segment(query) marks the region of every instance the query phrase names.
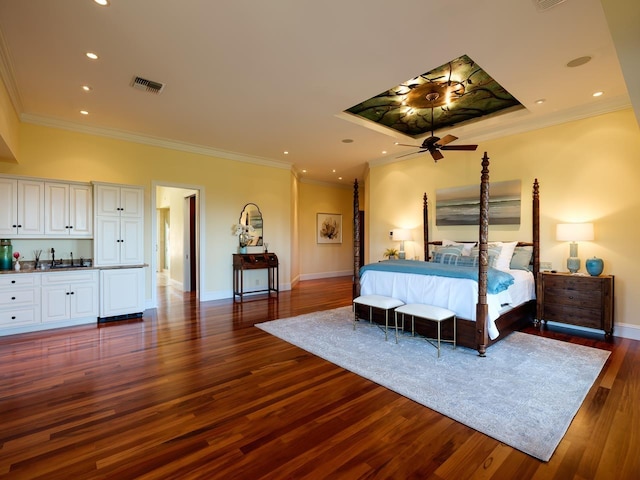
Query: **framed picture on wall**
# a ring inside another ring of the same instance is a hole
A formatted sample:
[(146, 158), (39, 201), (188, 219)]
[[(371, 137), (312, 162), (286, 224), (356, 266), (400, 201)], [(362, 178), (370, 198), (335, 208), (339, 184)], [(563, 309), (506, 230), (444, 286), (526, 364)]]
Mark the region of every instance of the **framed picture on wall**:
[(342, 214), (324, 213), (317, 213), (317, 243), (322, 244), (328, 243), (333, 244), (342, 244)]

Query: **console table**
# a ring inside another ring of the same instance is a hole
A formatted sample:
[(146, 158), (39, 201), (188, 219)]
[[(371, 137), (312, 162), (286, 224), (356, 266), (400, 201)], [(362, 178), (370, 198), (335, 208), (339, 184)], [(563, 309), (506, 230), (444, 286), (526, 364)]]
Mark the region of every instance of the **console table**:
[(249, 253), (245, 254), (233, 254), (233, 281), (234, 303), (238, 296), (241, 303), (245, 294), (244, 289), (244, 271), (248, 270), (267, 269), (267, 281), (268, 288), (259, 290), (252, 290), (246, 293), (255, 294), (253, 293), (267, 292), (270, 296), (272, 291), (279, 295), (279, 264), (277, 255), (273, 253)]

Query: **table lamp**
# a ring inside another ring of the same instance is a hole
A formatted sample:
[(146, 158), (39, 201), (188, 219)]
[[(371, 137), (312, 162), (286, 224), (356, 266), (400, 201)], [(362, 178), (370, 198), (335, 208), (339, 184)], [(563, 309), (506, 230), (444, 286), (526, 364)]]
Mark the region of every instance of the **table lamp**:
[(401, 241), (400, 249), (398, 256), (399, 259), (405, 259), (406, 257), (404, 247), (404, 241), (412, 239), (410, 230), (406, 229), (394, 229), (392, 232), (392, 237), (394, 241)]
[(592, 241), (594, 238), (594, 230), (593, 223), (578, 223), (574, 224), (557, 224), (556, 239), (559, 241), (570, 241), (570, 254), (567, 260), (567, 267), (570, 273), (574, 274), (580, 269), (580, 260), (578, 257), (578, 241)]

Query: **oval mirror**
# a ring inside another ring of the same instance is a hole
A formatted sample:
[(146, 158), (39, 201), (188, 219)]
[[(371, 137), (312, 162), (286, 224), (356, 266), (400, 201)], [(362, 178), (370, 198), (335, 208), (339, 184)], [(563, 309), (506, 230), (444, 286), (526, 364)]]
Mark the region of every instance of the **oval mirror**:
[(249, 203), (244, 206), (240, 216), (239, 223), (243, 225), (249, 225), (253, 227), (253, 231), (249, 233), (249, 239), (247, 246), (263, 246), (263, 219), (259, 207), (255, 204)]

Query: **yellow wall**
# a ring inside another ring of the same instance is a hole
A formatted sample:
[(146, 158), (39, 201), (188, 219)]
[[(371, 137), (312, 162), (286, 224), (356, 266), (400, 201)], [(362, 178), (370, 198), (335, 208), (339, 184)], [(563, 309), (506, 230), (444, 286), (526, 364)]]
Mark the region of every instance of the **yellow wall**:
[(20, 123), (17, 115), (14, 109), (2, 78), (0, 78), (0, 161), (14, 161), (18, 154), (19, 125)]
[[(343, 188), (314, 183), (300, 182), (299, 187), (299, 202), (300, 214), (299, 218), (300, 262), (301, 280), (307, 279), (346, 275), (351, 275), (353, 271), (353, 191), (351, 185), (347, 185)], [(317, 213), (342, 214), (342, 244), (317, 244)]]
[[(541, 261), (551, 261), (554, 269), (565, 271), (569, 248), (567, 243), (555, 241), (555, 224), (588, 221), (595, 224), (595, 241), (580, 243), (579, 250), (583, 272), (585, 260), (594, 254), (605, 261), (605, 274), (615, 274), (615, 320), (621, 329), (626, 328), (640, 333), (640, 296), (636, 295), (640, 288), (640, 258), (637, 254), (636, 240), (640, 237), (640, 225), (637, 221), (640, 209), (640, 132), (631, 109), (486, 142), (480, 145), (477, 152), (445, 152), (445, 158), (435, 164), (428, 155), (421, 155), (402, 162), (371, 167), (368, 189), (370, 193), (369, 230), (370, 247), (368, 261), (380, 260), (385, 249), (394, 245), (388, 238), (388, 230), (395, 227), (413, 228), (414, 238), (411, 247), (422, 259), (422, 195), (426, 191), (430, 204), (430, 239), (450, 238), (456, 240), (478, 239), (477, 227), (457, 227), (439, 228), (435, 226), (435, 189), (476, 184), (480, 178), (480, 160), (485, 150), (490, 158), (490, 180), (494, 182), (522, 179), (522, 213), (520, 226), (500, 226), (490, 228), (490, 240), (527, 240), (531, 238), (531, 186), (536, 176), (540, 183), (541, 213)], [(407, 257), (412, 254), (407, 246)]]
[[(204, 201), (205, 221), (203, 227), (206, 243), (202, 248), (206, 262), (201, 275), (204, 280), (200, 299), (230, 298), (232, 290), (231, 253), (237, 252), (237, 238), (231, 234), (231, 225), (236, 223), (244, 205), (249, 202), (257, 203), (263, 213), (265, 238), (270, 243), (270, 250), (277, 253), (281, 263), (280, 282), (286, 289), (290, 283), (291, 247), (291, 205), (290, 190), (291, 174), (290, 169), (246, 163), (97, 136), (29, 124), (20, 124), (20, 156), (18, 164), (0, 163), (0, 173), (76, 181), (97, 181), (141, 185), (145, 187), (145, 262), (151, 265), (153, 248), (151, 244), (151, 226), (150, 195), (152, 183), (182, 184), (187, 187), (198, 186), (205, 192)], [(147, 277), (147, 298), (151, 298), (149, 271)]]

